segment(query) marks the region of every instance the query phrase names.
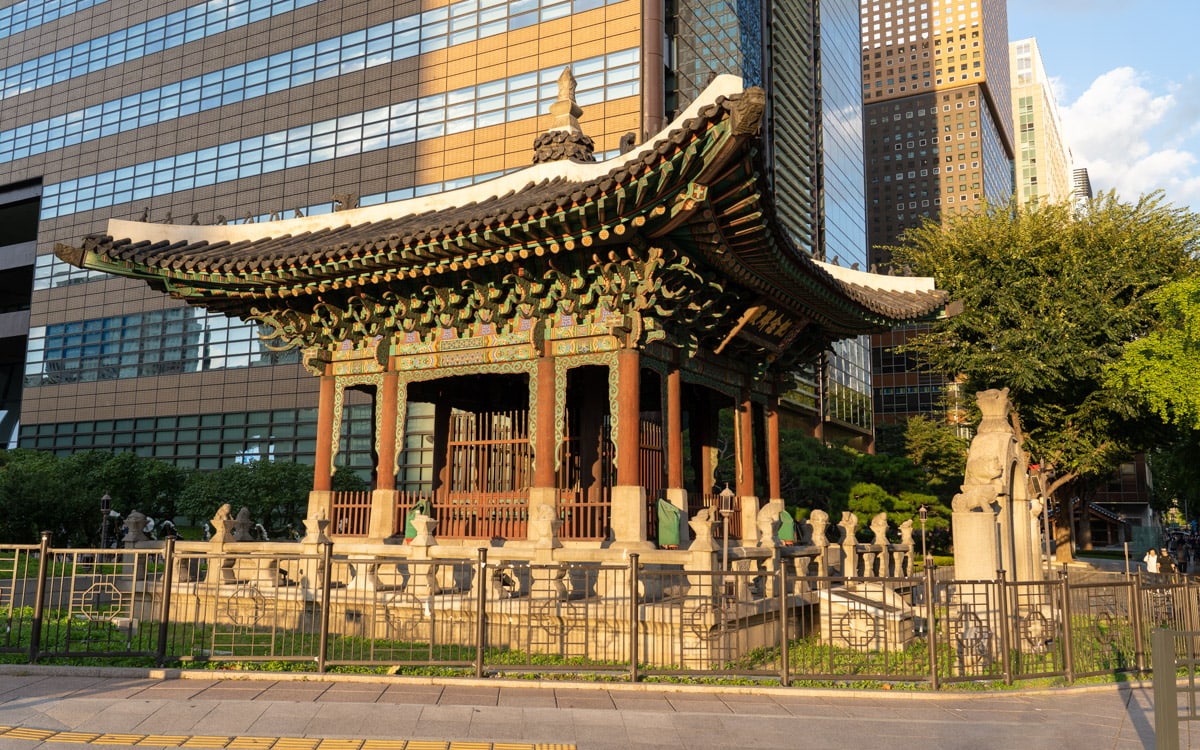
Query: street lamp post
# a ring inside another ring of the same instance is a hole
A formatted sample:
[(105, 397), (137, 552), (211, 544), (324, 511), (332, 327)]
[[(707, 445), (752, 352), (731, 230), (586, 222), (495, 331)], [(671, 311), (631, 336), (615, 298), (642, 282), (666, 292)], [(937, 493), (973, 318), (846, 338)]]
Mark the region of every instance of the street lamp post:
[(931, 561), (927, 551), (926, 536), (926, 524), (928, 516), (928, 508), (923, 504), (919, 509), (919, 518), (921, 525), (921, 540), (923, 563), (927, 570), (931, 565)]
[(102, 550), (107, 550), (107, 535), (112, 497), (106, 492), (100, 499), (102, 520), (101, 531), (101, 537), (100, 542)]
[(733, 513), (733, 507), (734, 493), (726, 483), (724, 490), (719, 494), (720, 504), (719, 512), (722, 518), (722, 536), (723, 544), (722, 577), (721, 591), (724, 596), (731, 596), (729, 588), (723, 576), (729, 570), (729, 530), (730, 518)]

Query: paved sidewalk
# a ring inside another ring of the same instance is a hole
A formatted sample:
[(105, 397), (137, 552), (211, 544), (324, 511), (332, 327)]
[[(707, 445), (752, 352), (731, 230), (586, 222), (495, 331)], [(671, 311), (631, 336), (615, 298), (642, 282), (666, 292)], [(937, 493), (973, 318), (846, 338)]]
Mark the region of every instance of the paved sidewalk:
[[(210, 674), (4, 666), (0, 668), (0, 750), (26, 750), (72, 746), (220, 748), (258, 750), (516, 750), (577, 747), (581, 750), (880, 747), (889, 750), (1016, 748), (1023, 750), (1084, 750), (1154, 748), (1152, 693), (1148, 683), (1017, 693), (918, 693), (768, 688), (723, 688), (659, 685), (609, 685), (390, 677), (249, 675), (220, 679)], [(1189, 747), (1188, 727), (1180, 726), (1184, 747)]]

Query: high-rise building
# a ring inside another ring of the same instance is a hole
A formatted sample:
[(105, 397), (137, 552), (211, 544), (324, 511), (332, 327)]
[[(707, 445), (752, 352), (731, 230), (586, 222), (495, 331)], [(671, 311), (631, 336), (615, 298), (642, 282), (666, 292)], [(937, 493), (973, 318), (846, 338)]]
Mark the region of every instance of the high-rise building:
[(1085, 205), (1093, 199), (1094, 195), (1087, 168), (1075, 168), (1072, 174), (1072, 197), (1078, 206), (1080, 204)]
[(1072, 191), (1071, 152), (1064, 139), (1062, 123), (1054, 94), (1044, 68), (1036, 39), (1030, 38), (1010, 43), (1010, 68), (1012, 83), (1013, 125), (1016, 136), (1015, 153), (1016, 198), (1020, 204), (1060, 203), (1070, 199)]
[[(1002, 0), (861, 0), (861, 94), (864, 107), (867, 199), (867, 233), (870, 263), (881, 268), (890, 264), (890, 255), (880, 247), (896, 243), (904, 230), (955, 212), (979, 211), (989, 204), (1005, 204), (1013, 195), (1012, 107), (1010, 97), (1006, 3)], [(912, 355), (898, 351), (912, 331), (899, 329), (872, 338), (872, 371), (876, 421), (896, 421), (913, 414), (957, 413), (953, 384), (944, 374), (924, 372)]]
[[(850, 258), (859, 228), (840, 224), (842, 211), (855, 212), (857, 167), (840, 161), (854, 150), (857, 111), (844, 87), (856, 68), (845, 68), (845, 53), (821, 47), (823, 37), (848, 46), (857, 10), (847, 2), (754, 4), (671, 0), (661, 7), (632, 0), (472, 0), (381, 3), (376, 0), (174, 0), (160, 5), (111, 0), (55, 4), (22, 0), (0, 12), (0, 37), (4, 38), (0, 96), (0, 273), (14, 310), (0, 310), (0, 335), (13, 340), (0, 373), (7, 414), (20, 404), (19, 445), (65, 452), (96, 448), (129, 450), (201, 469), (255, 457), (312, 460), (318, 387), (292, 352), (276, 352), (252, 324), (185, 306), (133, 282), (71, 268), (54, 257), (55, 243), (76, 243), (114, 218), (183, 224), (238, 224), (417, 197), (484, 181), (530, 163), (535, 137), (547, 130), (560, 72), (573, 68), (584, 129), (601, 159), (657, 133), (715, 73), (734, 72), (769, 91), (767, 129), (781, 214), (803, 250), (821, 256), (826, 235)], [(350, 401), (339, 452), (353, 469), (371, 466), (370, 407)], [(822, 168), (821, 142), (835, 146), (839, 166)], [(414, 443), (406, 456), (419, 471), (422, 446)], [(827, 206), (836, 205), (838, 226), (828, 231)], [(819, 98), (821, 78), (839, 83)]]

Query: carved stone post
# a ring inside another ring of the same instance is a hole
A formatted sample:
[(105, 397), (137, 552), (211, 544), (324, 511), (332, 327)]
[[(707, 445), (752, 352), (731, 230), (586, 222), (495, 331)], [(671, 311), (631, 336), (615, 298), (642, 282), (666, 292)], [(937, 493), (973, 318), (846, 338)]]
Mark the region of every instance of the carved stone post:
[(432, 549), (437, 543), (433, 533), (437, 523), (435, 519), (423, 514), (416, 514), (412, 519), (417, 535), (408, 543), (409, 555), (409, 571), (410, 575), (407, 586), (407, 592), (421, 601), (440, 591), (437, 573), (438, 565), (433, 561)]
[(815, 509), (810, 513), (805, 526), (804, 539), (806, 544), (817, 548), (821, 551), (817, 559), (817, 577), (823, 577), (828, 576), (830, 567), (829, 563), (830, 545), (826, 534), (829, 523), (826, 511)]
[[(235, 522), (230, 506), (227, 502), (219, 508), (216, 514), (211, 520), (214, 532), (210, 540), (210, 550), (218, 554), (225, 552), (226, 546), (235, 542), (234, 531)], [(233, 558), (221, 559), (220, 564), (214, 565), (211, 560), (207, 570), (206, 582), (215, 585), (226, 583), (235, 583), (236, 579), (234, 567), (235, 562)]]
[(858, 520), (856, 515), (848, 511), (843, 511), (842, 518), (838, 525), (842, 532), (841, 546), (842, 550), (842, 575), (847, 578), (859, 576), (856, 547), (857, 543), (856, 532)]

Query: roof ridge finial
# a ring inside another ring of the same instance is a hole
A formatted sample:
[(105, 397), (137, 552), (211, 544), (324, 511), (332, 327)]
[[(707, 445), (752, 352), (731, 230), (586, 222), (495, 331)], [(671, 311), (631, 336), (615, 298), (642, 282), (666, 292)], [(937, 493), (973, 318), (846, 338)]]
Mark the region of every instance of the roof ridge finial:
[(584, 112), (575, 100), (577, 83), (570, 66), (566, 66), (558, 78), (558, 98), (550, 107), (550, 114), (554, 116), (554, 122), (548, 130), (536, 138), (534, 144), (534, 164), (565, 159), (580, 162), (594, 162), (594, 145), (591, 139), (583, 133), (578, 119)]
[(558, 99), (550, 106), (550, 113), (556, 117), (550, 130), (567, 130), (573, 132), (582, 132), (578, 118), (583, 112), (575, 99), (577, 83), (570, 66), (566, 66), (557, 80), (558, 90)]

